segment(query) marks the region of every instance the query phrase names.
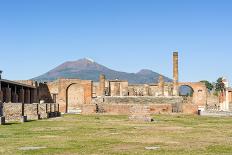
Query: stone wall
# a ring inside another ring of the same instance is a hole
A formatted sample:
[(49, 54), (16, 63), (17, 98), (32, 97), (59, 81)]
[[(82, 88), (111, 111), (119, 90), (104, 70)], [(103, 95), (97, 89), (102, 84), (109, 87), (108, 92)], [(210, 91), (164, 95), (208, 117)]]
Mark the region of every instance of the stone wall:
[(126, 97), (111, 97), (97, 98), (93, 99), (92, 103), (97, 103), (114, 104), (171, 104), (178, 103), (182, 102), (182, 97), (160, 97), (146, 96), (142, 96), (136, 97), (132, 96), (128, 97), (128, 96)]
[(128, 81), (120, 81), (117, 80), (113, 81), (109, 81), (110, 96), (128, 96)]
[(88, 80), (72, 79), (59, 79), (58, 82), (58, 92), (59, 90), (58, 97), (58, 102), (60, 106), (60, 111), (63, 112), (68, 112), (68, 108), (69, 104), (67, 98), (68, 100), (68, 95), (67, 93), (70, 86), (75, 84), (77, 86), (82, 88), (83, 90), (83, 103), (80, 104), (89, 104), (91, 102), (92, 98), (92, 81)]
[[(140, 97), (111, 97), (97, 98), (93, 99), (92, 104), (89, 104), (93, 106), (85, 107), (86, 106), (79, 108), (82, 110), (82, 114), (91, 114), (90, 111), (93, 113), (102, 113), (114, 115), (130, 115), (131, 111), (131, 108), (137, 106), (141, 106), (141, 108), (145, 106), (147, 106), (149, 109), (150, 114), (168, 113), (172, 113), (173, 104), (174, 105), (178, 104), (182, 105), (182, 98), (180, 97), (147, 97), (144, 96)], [(88, 111), (88, 113), (85, 112)]]
[(40, 118), (48, 118), (48, 114), (54, 112), (59, 112), (59, 105), (57, 104), (52, 103), (40, 104), (36, 103), (32, 104), (12, 103), (4, 103), (2, 107), (2, 112), (6, 119), (6, 121), (19, 121), (21, 118), (21, 116), (27, 116), (28, 120), (35, 120), (39, 118), (40, 115)]

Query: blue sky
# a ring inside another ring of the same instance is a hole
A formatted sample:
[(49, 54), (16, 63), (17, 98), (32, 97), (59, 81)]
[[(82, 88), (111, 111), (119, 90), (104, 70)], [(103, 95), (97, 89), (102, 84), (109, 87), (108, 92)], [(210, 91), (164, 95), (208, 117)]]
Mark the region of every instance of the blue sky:
[(178, 49), (180, 57), (180, 81), (198, 81), (204, 79), (214, 81), (220, 76), (224, 76), (232, 80), (232, 1), (230, 0), (32, 0), (0, 0), (0, 67), (4, 72), (4, 78), (13, 80), (18, 79), (28, 79), (42, 74), (62, 63), (68, 61), (88, 57), (106, 66), (116, 70), (131, 72), (137, 72), (141, 69), (145, 68), (154, 70), (167, 76), (172, 77), (172, 52)]

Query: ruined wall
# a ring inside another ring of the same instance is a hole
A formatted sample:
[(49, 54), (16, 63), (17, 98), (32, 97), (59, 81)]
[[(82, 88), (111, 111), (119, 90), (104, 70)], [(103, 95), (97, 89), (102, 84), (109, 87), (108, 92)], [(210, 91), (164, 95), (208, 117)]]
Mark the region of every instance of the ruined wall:
[(27, 85), (33, 86), (37, 86), (37, 82), (33, 80), (15, 80), (15, 82), (21, 83)]
[(93, 82), (92, 95), (93, 98), (97, 97), (99, 88), (99, 82)]
[[(180, 97), (147, 97), (143, 96), (141, 97), (111, 97), (97, 98), (92, 101), (92, 104), (96, 106), (88, 107), (93, 109), (96, 108), (96, 112), (108, 114), (117, 115), (129, 115), (132, 107), (137, 106), (148, 106), (150, 114), (167, 113), (171, 113), (173, 104), (181, 104), (182, 102), (182, 98)], [(91, 111), (90, 108), (89, 111)]]
[(45, 103), (49, 103), (53, 102), (52, 95), (51, 97), (51, 92), (50, 91), (47, 83), (39, 83), (39, 85), (37, 89), (38, 89), (38, 97), (39, 101), (44, 101)]
[(91, 102), (92, 98), (92, 81), (88, 80), (72, 79), (59, 79), (58, 84), (58, 102), (60, 106), (60, 111), (63, 112), (67, 112), (68, 108), (67, 97), (68, 99), (67, 93), (68, 89), (71, 85), (75, 84), (83, 88), (84, 94), (84, 100), (83, 104), (89, 104)]
[(128, 86), (129, 96), (151, 96), (152, 92), (151, 94), (151, 89), (149, 85), (143, 84), (133, 84), (135, 85), (130, 85)]
[(21, 119), (22, 113), (22, 105), (21, 103), (15, 104), (17, 103), (4, 103), (3, 106), (3, 116), (5, 116), (7, 122), (8, 121), (19, 121)]
[(13, 103), (4, 103), (2, 108), (3, 116), (5, 116), (6, 120), (9, 121), (19, 121), (23, 115), (28, 117), (28, 120), (35, 120), (39, 118), (38, 115), (40, 115), (40, 118), (48, 118), (48, 113), (55, 112), (59, 112), (59, 105), (57, 104), (52, 103), (40, 104), (31, 104)]
[(110, 96), (128, 96), (128, 81), (119, 81), (115, 80), (117, 81), (109, 81)]
[(185, 114), (198, 114), (198, 105), (190, 104), (183, 104), (182, 107), (182, 112)]
[(128, 86), (129, 96), (172, 96), (172, 85), (170, 83), (166, 83), (164, 84), (163, 93), (161, 93), (159, 88), (158, 84), (131, 84)]
[(213, 94), (208, 93), (207, 96), (207, 105), (212, 106), (219, 105), (219, 97)]
[(192, 88), (194, 92), (193, 91), (192, 103), (199, 106), (205, 106), (207, 103), (207, 89), (204, 83), (198, 82), (181, 82), (183, 83), (178, 83), (178, 87), (184, 86), (188, 86)]
[(182, 102), (182, 97), (163, 97), (143, 96), (137, 97), (132, 96), (128, 97), (110, 97), (98, 98), (94, 99), (92, 103), (98, 103), (115, 104), (171, 104), (179, 102)]

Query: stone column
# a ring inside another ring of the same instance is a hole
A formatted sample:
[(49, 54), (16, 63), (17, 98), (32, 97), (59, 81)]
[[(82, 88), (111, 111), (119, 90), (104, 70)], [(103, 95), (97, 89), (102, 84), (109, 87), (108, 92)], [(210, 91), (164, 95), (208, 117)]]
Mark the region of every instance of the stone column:
[(143, 95), (145, 96), (149, 96), (149, 85), (145, 84), (144, 87), (144, 91)]
[(30, 92), (30, 88), (27, 88), (25, 91), (25, 103), (31, 103), (31, 97)]
[(12, 98), (11, 95), (12, 97), (11, 93), (11, 89), (8, 84), (8, 87), (6, 89), (6, 101), (4, 102), (9, 103), (10, 103)]
[(98, 93), (99, 91), (98, 95), (101, 96), (105, 96), (105, 75), (101, 74), (103, 75), (100, 75), (99, 80), (99, 86)]
[(162, 75), (160, 75), (159, 80), (158, 86), (159, 92), (158, 96), (164, 96), (164, 80)]
[(21, 88), (20, 90), (19, 99), (20, 104), (21, 103), (25, 103), (25, 92), (23, 88)]
[(17, 88), (15, 85), (13, 96), (13, 103), (17, 103), (18, 101)]
[(115, 91), (114, 89), (115, 93), (115, 96), (120, 96), (121, 92), (120, 94), (120, 82), (116, 82), (115, 85)]
[(179, 73), (178, 68), (178, 52), (174, 52), (173, 55), (173, 94), (174, 96), (178, 96), (179, 94), (178, 93), (179, 91), (178, 88), (179, 90), (178, 86), (179, 76), (178, 78)]
[(3, 93), (1, 87), (1, 80), (0, 82), (0, 102), (3, 102)]
[(32, 89), (31, 92), (31, 103), (38, 103), (37, 94), (37, 89)]

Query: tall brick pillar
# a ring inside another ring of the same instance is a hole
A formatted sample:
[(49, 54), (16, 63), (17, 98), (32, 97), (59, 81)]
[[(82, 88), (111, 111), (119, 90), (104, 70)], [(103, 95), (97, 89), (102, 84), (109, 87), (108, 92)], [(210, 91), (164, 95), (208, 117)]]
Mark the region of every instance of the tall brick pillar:
[(160, 75), (159, 80), (158, 86), (159, 92), (159, 96), (164, 96), (164, 80), (162, 75)]
[(37, 90), (38, 89), (32, 89), (31, 92), (31, 103), (38, 103)]
[(145, 84), (144, 87), (144, 91), (143, 95), (145, 96), (149, 96), (149, 85)]
[(0, 102), (3, 102), (3, 94), (1, 86), (1, 80), (0, 82)]
[(120, 86), (121, 88), (120, 83), (121, 82), (116, 82), (115, 84), (115, 88), (114, 92), (115, 90), (114, 94), (115, 92), (115, 96), (120, 96), (121, 95), (120, 90)]
[(31, 97), (30, 88), (27, 88), (25, 91), (25, 103), (31, 103)]
[(4, 102), (9, 103), (13, 100), (12, 99), (11, 88), (8, 86), (6, 89), (6, 101)]
[(101, 96), (105, 96), (105, 75), (101, 74), (99, 78), (99, 87), (98, 91), (99, 91), (98, 95)]
[(173, 94), (174, 96), (178, 96), (179, 95), (178, 91), (179, 92), (178, 84), (179, 78), (178, 74), (179, 76), (178, 66), (178, 52), (173, 52)]
[(21, 103), (25, 103), (25, 92), (23, 88), (21, 88), (20, 90), (19, 99), (20, 104)]
[(15, 86), (13, 94), (13, 103), (17, 103), (18, 101), (17, 87)]

